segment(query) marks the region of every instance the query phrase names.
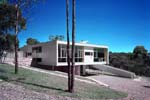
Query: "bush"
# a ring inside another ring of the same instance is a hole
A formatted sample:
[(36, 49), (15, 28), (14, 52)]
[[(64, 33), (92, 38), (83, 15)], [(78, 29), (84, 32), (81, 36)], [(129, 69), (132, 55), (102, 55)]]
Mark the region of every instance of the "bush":
[(132, 53), (110, 53), (110, 65), (115, 67), (118, 68), (119, 68), (133, 72), (138, 75), (150, 76), (150, 57), (148, 57), (148, 56), (144, 58), (138, 57), (134, 58), (133, 56), (135, 55)]

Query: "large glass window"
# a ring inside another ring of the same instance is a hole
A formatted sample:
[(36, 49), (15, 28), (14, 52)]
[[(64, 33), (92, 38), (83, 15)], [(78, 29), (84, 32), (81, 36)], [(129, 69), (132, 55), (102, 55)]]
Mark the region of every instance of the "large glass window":
[(104, 49), (100, 48), (95, 48), (94, 51), (94, 62), (101, 62), (105, 60), (104, 57), (105, 56), (104, 53)]
[[(59, 44), (58, 47), (58, 62), (67, 62), (67, 50), (66, 45), (63, 45)], [(75, 49), (75, 62), (83, 62), (83, 51), (82, 47), (76, 46)], [(71, 49), (69, 50), (70, 52), (70, 58), (71, 56)], [(70, 48), (71, 48), (71, 47), (70, 46)]]
[(83, 48), (78, 46), (75, 48), (75, 62), (83, 62)]
[(58, 62), (67, 62), (67, 53), (66, 46), (64, 45), (58, 45)]

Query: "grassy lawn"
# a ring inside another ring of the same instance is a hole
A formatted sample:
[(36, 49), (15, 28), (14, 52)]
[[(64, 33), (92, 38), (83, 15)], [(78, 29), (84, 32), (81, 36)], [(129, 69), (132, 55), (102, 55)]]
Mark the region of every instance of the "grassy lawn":
[(47, 74), (42, 73), (29, 70), (21, 68), (19, 68), (19, 72), (18, 75), (15, 75), (14, 72), (14, 67), (9, 65), (4, 64), (0, 64), (0, 79), (16, 84), (23, 86), (28, 89), (36, 91), (41, 92), (48, 94), (56, 95), (67, 96), (77, 98), (100, 99), (112, 99), (123, 98), (127, 96), (127, 94), (122, 92), (116, 91), (108, 88), (95, 85), (85, 83), (78, 81), (76, 81), (75, 86), (75, 93), (72, 94), (64, 91), (67, 89), (67, 79), (65, 78), (60, 77)]

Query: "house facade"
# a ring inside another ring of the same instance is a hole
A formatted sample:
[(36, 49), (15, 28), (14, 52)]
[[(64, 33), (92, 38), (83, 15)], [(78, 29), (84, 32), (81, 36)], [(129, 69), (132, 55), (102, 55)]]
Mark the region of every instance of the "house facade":
[[(40, 44), (26, 46), (21, 49), (24, 52), (24, 56), (27, 57), (32, 57), (35, 61), (36, 59), (37, 64), (43, 65), (56, 66), (67, 66), (67, 42), (63, 41), (59, 41), (58, 40), (49, 42), (42, 43), (38, 43)], [(75, 43), (75, 65), (94, 65), (105, 64), (109, 64), (109, 51), (107, 46), (97, 45), (85, 43)], [(70, 49), (72, 44), (70, 42)], [(71, 49), (70, 51), (70, 56), (71, 54)]]

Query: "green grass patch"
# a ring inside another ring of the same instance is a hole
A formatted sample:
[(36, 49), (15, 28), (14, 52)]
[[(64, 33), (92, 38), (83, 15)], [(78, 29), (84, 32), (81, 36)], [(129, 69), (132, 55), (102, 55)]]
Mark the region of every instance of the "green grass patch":
[[(16, 74), (14, 74), (14, 67), (9, 65), (4, 64), (0, 64), (0, 79), (19, 85), (23, 86), (28, 89), (36, 91), (41, 92), (48, 94), (56, 95), (67, 96), (76, 98), (93, 99), (113, 99), (124, 98), (128, 95), (125, 93), (113, 90), (109, 88), (103, 87), (96, 85), (86, 83), (78, 81), (75, 82), (75, 93), (69, 93), (64, 91), (67, 89), (67, 78), (60, 77), (53, 75), (51, 75), (43, 73), (33, 71), (21, 68), (19, 68), (19, 72), (16, 76)], [(50, 72), (51, 74), (51, 71)]]

